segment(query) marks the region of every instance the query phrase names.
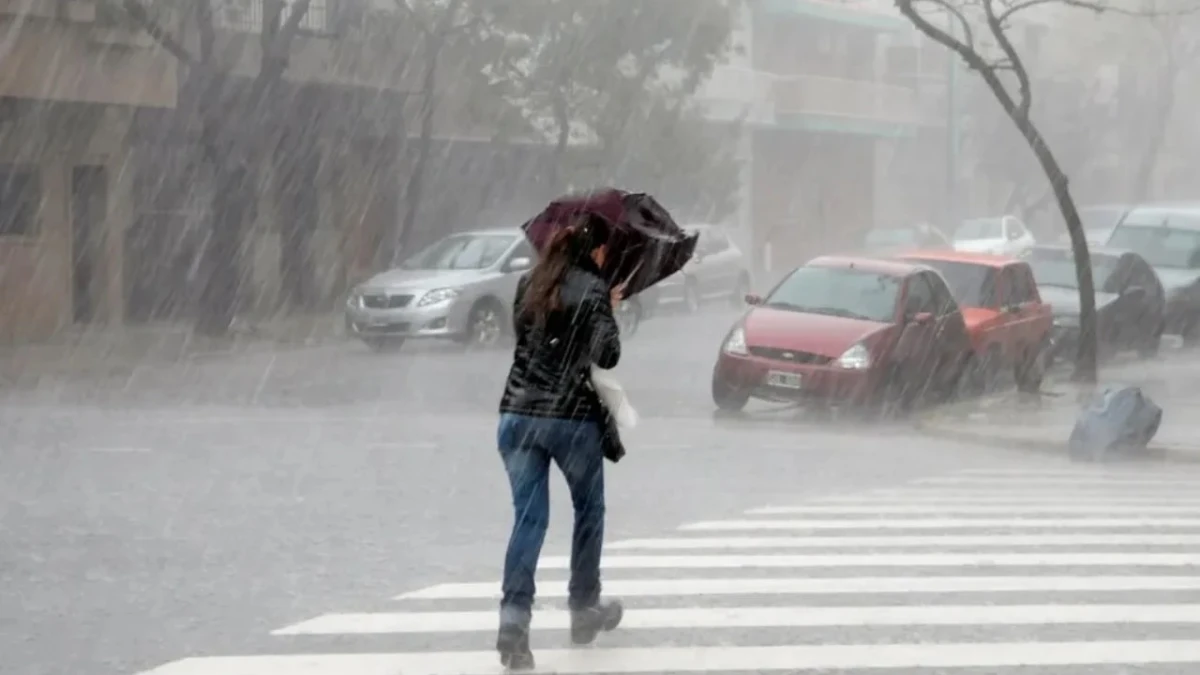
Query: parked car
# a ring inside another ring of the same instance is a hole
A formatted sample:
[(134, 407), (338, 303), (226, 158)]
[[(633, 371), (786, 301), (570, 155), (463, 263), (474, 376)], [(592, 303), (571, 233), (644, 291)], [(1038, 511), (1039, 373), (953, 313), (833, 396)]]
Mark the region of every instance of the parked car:
[(989, 253), (1004, 255), (1017, 255), (1036, 244), (1034, 236), (1019, 219), (1011, 215), (965, 220), (953, 233), (953, 245), (956, 250), (967, 252)]
[[(398, 267), (374, 276), (353, 289), (346, 300), (345, 322), (348, 333), (378, 351), (399, 349), (407, 339), (449, 339), (465, 345), (490, 346), (511, 333), (512, 321), (511, 310), (519, 277), (533, 265), (536, 253), (517, 227), (466, 232), (448, 236), (403, 261)], [(635, 332), (641, 317), (640, 301), (636, 297), (618, 307), (617, 318), (625, 335)]]
[(810, 401), (864, 406), (879, 403), (895, 403), (908, 408), (924, 394), (949, 397), (956, 389), (972, 350), (962, 314), (941, 277), (928, 268), (904, 262), (832, 256), (817, 258), (793, 271), (764, 298), (747, 297), (752, 306), (722, 342), (712, 378), (712, 394), (715, 404), (722, 410), (741, 410), (751, 398), (781, 401)]
[[(1143, 357), (1154, 356), (1158, 351), (1165, 324), (1165, 293), (1161, 283), (1146, 260), (1135, 252), (1098, 248), (1090, 250), (1093, 280), (1096, 291), (1097, 327), (1097, 340), (1100, 353), (1106, 355), (1126, 350), (1135, 350)], [(1063, 355), (1072, 356), (1078, 345), (1080, 302), (1073, 254), (1069, 246), (1037, 246), (1026, 255), (1043, 297), (1052, 305), (1054, 316), (1054, 331), (1047, 356), (1050, 362)]]
[(925, 250), (932, 249), (952, 248), (952, 243), (949, 237), (936, 227), (927, 223), (918, 223), (910, 226), (872, 228), (864, 237), (863, 244), (864, 250), (878, 254), (902, 250), (921, 249)]
[[(1099, 247), (1104, 245), (1111, 234), (1116, 225), (1129, 209), (1129, 205), (1100, 205), (1083, 207), (1078, 209), (1089, 247)], [(1060, 214), (1053, 219), (1057, 229), (1061, 233), (1057, 239), (1058, 244), (1070, 245), (1069, 235), (1066, 231), (1066, 226)]]
[(646, 297), (653, 298), (655, 304), (681, 304), (688, 313), (697, 311), (703, 302), (710, 300), (722, 300), (740, 306), (746, 293), (750, 292), (751, 276), (749, 270), (749, 262), (741, 250), (733, 243), (725, 229), (719, 226), (703, 224), (694, 224), (683, 227), (690, 232), (697, 232), (699, 236), (694, 256), (681, 271), (656, 285)]
[(973, 253), (932, 251), (903, 254), (900, 259), (932, 268), (942, 276), (961, 309), (974, 351), (974, 358), (968, 372), (968, 386), (977, 391), (990, 390), (996, 385), (1003, 370), (1012, 371), (1019, 388), (1024, 391), (1038, 391), (1043, 378), (1041, 356), (1049, 347), (1053, 322), (1051, 306), (1043, 302), (1029, 264), (1007, 256)]
[(1184, 204), (1139, 206), (1129, 211), (1116, 226), (1106, 243), (1106, 247), (1135, 252), (1151, 265), (1166, 293), (1165, 334), (1181, 335), (1186, 346), (1200, 345), (1200, 204)]

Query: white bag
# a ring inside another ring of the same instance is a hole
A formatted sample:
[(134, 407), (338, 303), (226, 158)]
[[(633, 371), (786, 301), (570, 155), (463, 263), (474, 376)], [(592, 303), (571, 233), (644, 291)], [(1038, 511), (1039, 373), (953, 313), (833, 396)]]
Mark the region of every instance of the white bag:
[(636, 426), (638, 421), (638, 414), (631, 404), (625, 391), (610, 370), (601, 369), (592, 364), (591, 369), (591, 382), (600, 399), (619, 426), (623, 428), (632, 428)]

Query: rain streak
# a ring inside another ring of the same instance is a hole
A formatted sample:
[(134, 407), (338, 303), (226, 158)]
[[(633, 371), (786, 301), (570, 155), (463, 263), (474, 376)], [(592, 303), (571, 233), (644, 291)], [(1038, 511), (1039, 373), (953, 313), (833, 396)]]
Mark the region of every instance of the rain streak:
[(1200, 665), (1200, 420), (1200, 298), (1200, 0), (0, 0), (0, 672), (10, 675), (412, 675), (756, 673), (874, 675), (1193, 675)]

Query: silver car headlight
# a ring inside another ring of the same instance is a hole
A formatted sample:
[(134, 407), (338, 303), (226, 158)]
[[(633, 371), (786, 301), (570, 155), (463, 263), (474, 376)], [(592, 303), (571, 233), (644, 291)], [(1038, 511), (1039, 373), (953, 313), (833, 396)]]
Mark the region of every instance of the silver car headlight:
[(418, 303), (418, 307), (422, 307), (446, 303), (450, 302), (460, 295), (461, 290), (457, 288), (441, 288), (426, 292), (421, 298)]
[(363, 306), (362, 299), (362, 293), (360, 289), (354, 288), (347, 297), (346, 305), (351, 308), (360, 308)]

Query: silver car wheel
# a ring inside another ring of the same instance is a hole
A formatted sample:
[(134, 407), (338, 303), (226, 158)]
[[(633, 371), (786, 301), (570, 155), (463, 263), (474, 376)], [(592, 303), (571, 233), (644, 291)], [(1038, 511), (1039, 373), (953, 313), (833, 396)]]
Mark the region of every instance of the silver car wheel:
[(625, 301), (619, 304), (616, 310), (614, 317), (623, 336), (627, 337), (631, 336), (636, 332), (640, 322), (638, 309), (633, 302)]
[(490, 346), (496, 344), (500, 339), (502, 330), (499, 312), (492, 307), (484, 305), (477, 308), (472, 312), (470, 324), (470, 343), (479, 346)]

